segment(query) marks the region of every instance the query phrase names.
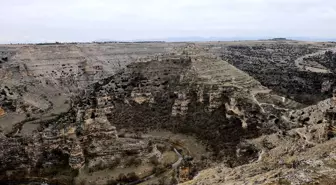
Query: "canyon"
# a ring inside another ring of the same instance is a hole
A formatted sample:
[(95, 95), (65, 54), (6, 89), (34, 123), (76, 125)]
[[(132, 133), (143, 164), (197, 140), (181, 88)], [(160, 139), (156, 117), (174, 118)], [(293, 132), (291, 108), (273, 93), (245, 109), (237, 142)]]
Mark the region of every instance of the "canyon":
[(33, 183), (93, 185), (132, 184), (260, 184), (274, 185), (287, 184), (335, 184), (336, 160), (335, 146), (336, 126), (336, 42), (309, 42), (285, 40), (260, 41), (167, 43), (163, 42), (133, 43), (55, 43), (20, 45), (0, 45), (0, 184), (29, 184)]

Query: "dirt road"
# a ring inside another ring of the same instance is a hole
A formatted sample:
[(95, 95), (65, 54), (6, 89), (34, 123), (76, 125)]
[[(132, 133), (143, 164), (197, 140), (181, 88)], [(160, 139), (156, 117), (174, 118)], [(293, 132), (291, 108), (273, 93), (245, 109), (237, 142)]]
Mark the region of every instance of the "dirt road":
[(330, 73), (332, 72), (327, 69), (318, 68), (314, 67), (306, 66), (304, 68), (304, 63), (303, 59), (306, 58), (315, 56), (319, 55), (323, 55), (326, 51), (331, 51), (336, 52), (336, 48), (329, 48), (311, 54), (305, 55), (295, 60), (295, 65), (300, 69), (304, 71), (307, 71), (319, 73)]

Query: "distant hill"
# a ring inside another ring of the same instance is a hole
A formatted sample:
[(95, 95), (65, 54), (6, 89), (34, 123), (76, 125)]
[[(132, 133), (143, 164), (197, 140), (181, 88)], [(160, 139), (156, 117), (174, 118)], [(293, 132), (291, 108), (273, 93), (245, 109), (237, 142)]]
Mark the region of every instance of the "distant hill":
[(92, 42), (104, 43), (108, 43), (115, 42), (113, 43), (124, 42), (197, 42), (216, 41), (234, 41), (255, 40), (263, 40), (284, 41), (292, 40), (305, 41), (322, 41), (326, 42), (331, 41), (336, 41), (336, 38), (327, 38), (307, 37), (256, 37), (203, 37), (194, 36), (190, 37), (169, 37), (165, 38), (147, 39), (124, 40), (104, 39), (99, 39)]

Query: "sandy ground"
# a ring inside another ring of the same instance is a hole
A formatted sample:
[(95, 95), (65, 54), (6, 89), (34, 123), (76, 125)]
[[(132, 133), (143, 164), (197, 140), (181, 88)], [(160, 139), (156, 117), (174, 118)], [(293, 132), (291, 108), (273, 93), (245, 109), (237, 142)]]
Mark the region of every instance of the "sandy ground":
[(21, 114), (13, 113), (9, 113), (4, 116), (0, 118), (0, 125), (4, 132), (7, 133), (13, 130), (12, 129), (12, 128), (15, 124), (25, 120), (26, 116)]

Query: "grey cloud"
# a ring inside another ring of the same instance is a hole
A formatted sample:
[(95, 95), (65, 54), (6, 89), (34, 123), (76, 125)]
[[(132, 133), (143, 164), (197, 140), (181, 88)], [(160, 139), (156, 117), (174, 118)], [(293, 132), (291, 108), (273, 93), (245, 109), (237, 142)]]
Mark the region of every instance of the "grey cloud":
[(3, 29), (0, 30), (0, 43), (13, 42), (73, 41), (90, 41), (103, 38), (120, 40), (161, 38), (172, 37), (200, 36), (207, 37), (267, 37), (271, 36), (336, 37), (336, 25), (332, 24), (336, 21), (336, 2), (332, 0), (207, 0), (103, 0), (59, 0), (55, 1), (39, 0), (13, 0), (2, 2), (0, 9), (0, 20)]

